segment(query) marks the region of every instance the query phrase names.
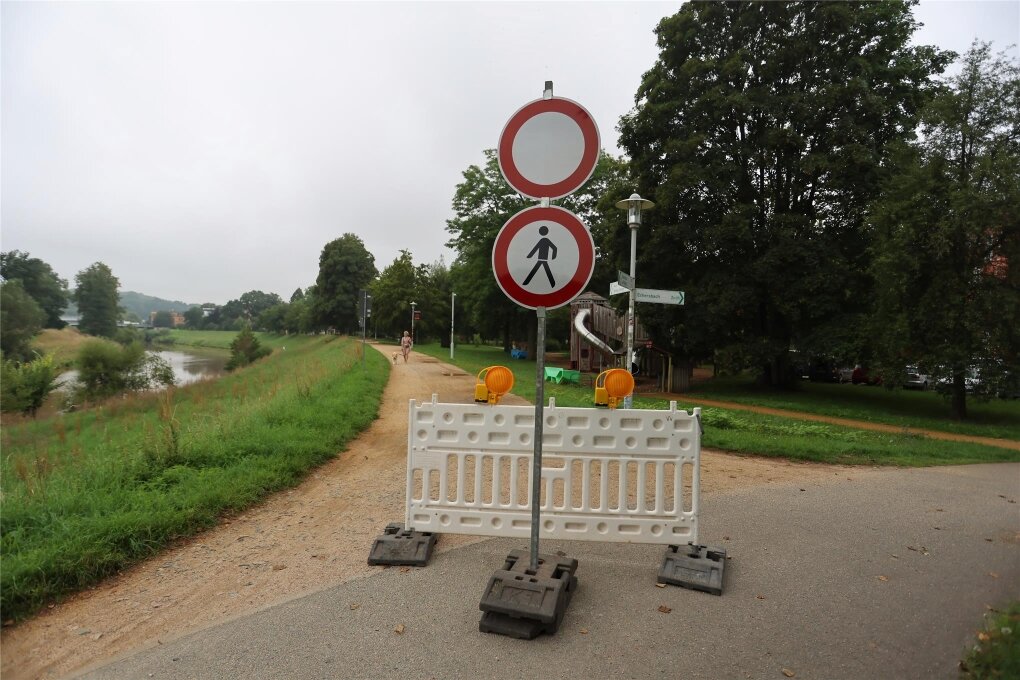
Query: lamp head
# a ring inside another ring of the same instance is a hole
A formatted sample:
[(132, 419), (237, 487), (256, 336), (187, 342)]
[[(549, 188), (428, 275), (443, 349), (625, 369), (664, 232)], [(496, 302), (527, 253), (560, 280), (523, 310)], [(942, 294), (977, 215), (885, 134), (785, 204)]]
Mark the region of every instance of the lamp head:
[(637, 193), (633, 193), (629, 198), (616, 202), (616, 207), (623, 210), (627, 210), (628, 214), (628, 224), (631, 226), (639, 226), (641, 223), (641, 211), (653, 208), (655, 204), (651, 201), (647, 199), (642, 199)]

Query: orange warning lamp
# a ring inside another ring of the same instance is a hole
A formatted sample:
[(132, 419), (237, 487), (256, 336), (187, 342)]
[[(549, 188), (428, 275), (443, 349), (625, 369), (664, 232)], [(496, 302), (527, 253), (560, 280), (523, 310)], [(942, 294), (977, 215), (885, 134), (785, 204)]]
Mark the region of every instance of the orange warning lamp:
[(511, 370), (503, 366), (491, 366), (483, 369), (478, 373), (474, 398), (475, 402), (486, 402), (492, 404), (497, 404), (500, 398), (512, 389), (514, 382), (514, 376)]
[(509, 392), (512, 388), (514, 384), (514, 376), (511, 370), (503, 366), (493, 366), (488, 368), (484, 380), (485, 386), (488, 391), (488, 403), (493, 404), (497, 404), (502, 396)]
[(624, 369), (614, 368), (601, 372), (595, 382), (595, 395), (594, 400), (596, 406), (607, 406), (612, 409), (617, 407), (620, 399), (632, 394), (634, 386), (634, 379), (630, 372)]

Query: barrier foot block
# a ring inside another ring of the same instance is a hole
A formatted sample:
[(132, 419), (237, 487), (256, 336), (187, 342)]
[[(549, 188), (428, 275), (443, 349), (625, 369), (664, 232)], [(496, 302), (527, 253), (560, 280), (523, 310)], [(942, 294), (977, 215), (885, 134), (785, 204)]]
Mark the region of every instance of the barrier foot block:
[(538, 554), (538, 570), (530, 570), (530, 553), (516, 549), (509, 554), (502, 569), (495, 572), (488, 582), (479, 605), (483, 613), (479, 626), (479, 631), (506, 635), (521, 639), (533, 639), (543, 633), (555, 634), (578, 584), (576, 576), (577, 560), (550, 555)]
[(718, 595), (722, 595), (724, 569), (726, 560), (726, 553), (725, 549), (689, 544), (685, 546), (668, 545), (657, 579), (658, 582)]
[(368, 560), (368, 565), (387, 565), (426, 566), (429, 560), (438, 537), (436, 533), (404, 529), (403, 525), (398, 523), (390, 523), (383, 532), (373, 543)]

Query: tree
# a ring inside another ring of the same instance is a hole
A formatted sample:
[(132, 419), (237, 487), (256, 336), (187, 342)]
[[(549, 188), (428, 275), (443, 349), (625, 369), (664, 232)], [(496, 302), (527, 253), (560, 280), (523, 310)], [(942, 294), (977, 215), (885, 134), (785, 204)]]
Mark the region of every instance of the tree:
[(658, 341), (687, 356), (717, 350), (739, 365), (758, 366), (764, 383), (785, 385), (791, 345), (819, 353), (847, 343), (843, 329), (858, 329), (868, 295), (865, 255), (869, 237), (862, 225), (866, 204), (877, 195), (880, 171), (893, 143), (912, 134), (918, 112), (930, 94), (929, 78), (944, 68), (951, 54), (909, 44), (917, 25), (905, 1), (873, 3), (689, 3), (656, 27), (660, 57), (645, 75), (636, 96), (636, 110), (620, 119), (621, 143), (631, 157), (642, 195), (658, 203), (641, 230), (638, 275), (643, 286), (686, 290), (688, 303), (683, 308), (651, 310), (646, 318)]
[(154, 313), (152, 327), (161, 328), (171, 328), (173, 325), (173, 318), (170, 311), (161, 310)]
[(358, 295), (360, 290), (368, 287), (377, 274), (373, 257), (366, 249), (361, 238), (348, 232), (325, 246), (320, 257), (319, 268), (311, 310), (313, 323), (320, 328), (332, 328), (345, 332), (351, 332), (358, 329), (357, 316)]
[[(496, 283), (491, 268), (492, 247), (499, 230), (513, 215), (536, 203), (521, 196), (502, 178), (495, 149), (484, 150), (485, 166), (470, 165), (462, 174), (464, 181), (457, 185), (452, 206), (457, 217), (447, 221), (447, 230), (452, 236), (447, 245), (458, 253), (450, 272), (452, 290), (457, 291), (458, 326), (474, 328), (485, 337), (502, 337), (505, 350), (509, 351), (512, 337), (527, 337), (530, 346), (534, 342), (535, 314), (510, 301)], [(604, 203), (599, 203), (607, 193), (622, 192), (627, 179), (627, 164), (602, 152), (592, 177), (581, 189), (559, 201), (560, 206), (575, 213), (592, 231), (597, 243), (603, 240), (598, 228), (608, 220)]]
[(74, 298), (79, 310), (79, 329), (86, 334), (112, 338), (116, 334), (117, 324), (120, 315), (118, 291), (120, 284), (108, 266), (99, 261), (79, 272), (75, 277), (76, 287)]
[(0, 283), (0, 349), (5, 357), (22, 359), (29, 356), (31, 339), (39, 332), (45, 319), (45, 313), (32, 297), (26, 293), (21, 280), (15, 279)]
[(988, 44), (975, 43), (962, 60), (962, 70), (948, 81), (924, 113), (921, 142), (900, 147), (882, 197), (874, 206), (873, 219), (876, 229), (873, 270), (878, 289), (873, 326), (887, 375), (901, 375), (905, 364), (916, 363), (947, 383), (953, 417), (965, 419), (969, 371), (976, 371), (982, 380), (972, 387), (978, 393), (996, 391), (1009, 376), (1020, 377), (1020, 174), (1020, 67), (1001, 56), (993, 58)]
[(245, 326), (230, 344), (231, 358), (224, 368), (229, 371), (246, 366), (261, 358), (270, 354), (271, 350), (262, 346), (249, 326)]
[(305, 294), (299, 286), (292, 294), (290, 298), (289, 302), (292, 303), (305, 299)]
[(418, 302), (416, 296), (418, 289), (416, 282), (416, 271), (410, 251), (405, 249), (383, 270), (371, 287), (372, 297), (372, 322), (374, 326), (381, 329), (384, 336), (399, 337), (403, 330), (409, 330), (411, 310), (410, 301)]
[(66, 281), (58, 277), (50, 265), (37, 258), (31, 258), (28, 253), (13, 250), (7, 253), (0, 253), (0, 275), (5, 280), (19, 280), (27, 294), (33, 298), (46, 315), (43, 326), (47, 328), (63, 328), (65, 324), (60, 317), (67, 305), (69, 297)]
[(201, 307), (193, 306), (184, 312), (184, 316), (187, 328), (195, 330), (202, 328), (204, 319), (204, 313)]
[(82, 345), (76, 359), (76, 367), (79, 373), (77, 378), (78, 386), (75, 392), (83, 398), (92, 399), (107, 397), (124, 391), (145, 389), (157, 385), (169, 386), (174, 383), (174, 373), (168, 363), (156, 354), (146, 353), (141, 343), (136, 341), (126, 345), (119, 345), (106, 340), (92, 339)]
[(0, 409), (4, 412), (20, 412), (33, 417), (55, 387), (58, 376), (58, 372), (52, 355), (47, 354), (25, 362), (20, 362), (4, 360), (2, 367), (2, 378), (0, 378)]

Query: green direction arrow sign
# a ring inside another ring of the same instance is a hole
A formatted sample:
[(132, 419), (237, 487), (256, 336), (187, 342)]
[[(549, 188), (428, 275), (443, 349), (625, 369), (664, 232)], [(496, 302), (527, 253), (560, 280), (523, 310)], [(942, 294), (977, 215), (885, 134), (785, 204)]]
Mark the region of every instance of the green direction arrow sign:
[(672, 291), (651, 289), (635, 288), (635, 301), (639, 302), (680, 305), (684, 305), (685, 299), (685, 293), (682, 291)]

